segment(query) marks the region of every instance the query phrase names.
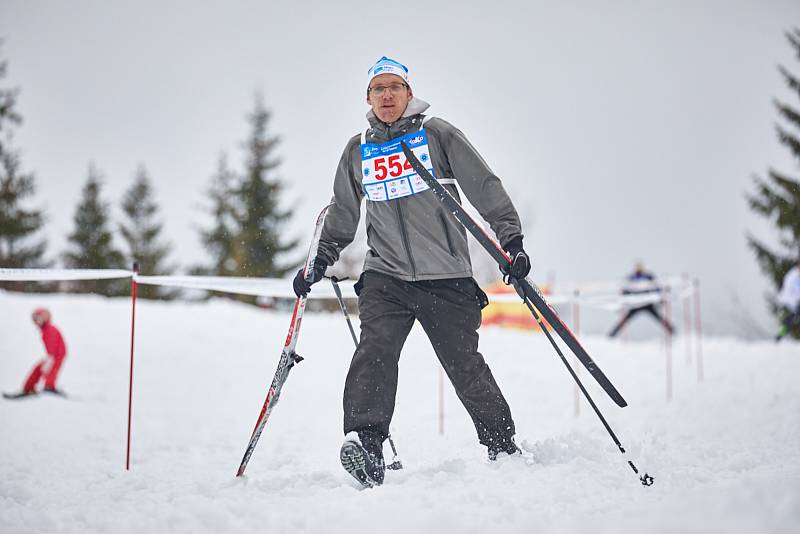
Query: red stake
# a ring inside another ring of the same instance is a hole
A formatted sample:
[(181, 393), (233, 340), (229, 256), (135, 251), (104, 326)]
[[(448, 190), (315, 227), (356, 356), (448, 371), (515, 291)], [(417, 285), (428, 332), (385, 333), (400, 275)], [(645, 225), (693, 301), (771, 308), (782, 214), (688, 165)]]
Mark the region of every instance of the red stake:
[(134, 277), (132, 277), (131, 293), (132, 297), (132, 309), (131, 330), (130, 353), (129, 384), (128, 411), (127, 434), (126, 464), (125, 469), (130, 470), (130, 453), (131, 431), (132, 407), (132, 395), (134, 356), (135, 311), (136, 307), (137, 284), (135, 277), (138, 273), (138, 263), (134, 263), (133, 267)]

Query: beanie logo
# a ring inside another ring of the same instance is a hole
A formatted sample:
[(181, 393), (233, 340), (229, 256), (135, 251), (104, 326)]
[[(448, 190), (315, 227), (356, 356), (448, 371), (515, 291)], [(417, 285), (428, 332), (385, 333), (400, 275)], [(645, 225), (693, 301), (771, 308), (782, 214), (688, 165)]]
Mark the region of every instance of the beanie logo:
[(400, 63), (384, 56), (373, 65), (368, 71), (368, 84), (375, 77), (381, 74), (393, 74), (399, 76), (408, 84), (408, 68)]

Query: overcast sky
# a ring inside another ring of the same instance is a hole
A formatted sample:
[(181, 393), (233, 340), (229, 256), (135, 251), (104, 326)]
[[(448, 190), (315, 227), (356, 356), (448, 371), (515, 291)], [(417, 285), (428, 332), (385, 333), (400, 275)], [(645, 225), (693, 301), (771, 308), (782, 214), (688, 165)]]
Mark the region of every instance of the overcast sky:
[(733, 290), (745, 312), (772, 329), (762, 296), (768, 287), (744, 241), (748, 231), (774, 242), (769, 226), (749, 212), (744, 196), (754, 172), (763, 175), (769, 165), (798, 177), (800, 168), (775, 138), (773, 97), (786, 99), (797, 108), (776, 69), (779, 62), (800, 75), (800, 67), (782, 32), (800, 24), (799, 1), (422, 2), (418, 3), (352, 2), (49, 2), (0, 0), (0, 35), (10, 70), (3, 84), (21, 87), (18, 107), (25, 120), (16, 137), (25, 170), (33, 170), (49, 219), (47, 230), (52, 256), (63, 251), (90, 161), (105, 174), (105, 198), (117, 207), (140, 162), (149, 170), (166, 219), (165, 236), (174, 244), (174, 260), (185, 266), (205, 260), (195, 229), (208, 223), (204, 193), (222, 150), (239, 169), (254, 92), (261, 91), (273, 115), (272, 132), (281, 136), (279, 173), (288, 186), (285, 201), (297, 207), (288, 231), (305, 242), (315, 212), (330, 198), (333, 174), (346, 141), (364, 127), (366, 69), (384, 54), (408, 64), (415, 94), (431, 103), (431, 111), (462, 129), (501, 178), (519, 209), (537, 280), (584, 281), (620, 278), (638, 257), (659, 274), (696, 274), (704, 285), (708, 321), (717, 331), (732, 332)]

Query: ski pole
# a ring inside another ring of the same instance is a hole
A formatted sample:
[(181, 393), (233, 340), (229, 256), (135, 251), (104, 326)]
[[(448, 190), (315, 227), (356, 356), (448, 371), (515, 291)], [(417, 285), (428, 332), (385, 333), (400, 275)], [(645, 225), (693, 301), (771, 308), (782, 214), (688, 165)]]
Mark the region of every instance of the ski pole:
[(388, 440), (393, 453), (393, 462), (386, 466), (387, 469), (398, 470), (404, 469), (401, 461), (398, 457), (397, 451), (394, 443), (392, 439), (391, 434), (388, 434), (387, 437)]
[[(408, 161), (416, 172), (434, 192), (435, 196), (443, 205), (476, 240), (497, 263), (501, 269), (510, 264), (511, 259), (496, 240), (490, 236), (486, 231), (424, 166), (405, 142), (401, 141), (401, 147)], [(627, 403), (620, 393), (605, 375), (551, 307), (547, 303), (537, 286), (527, 279), (517, 280), (524, 292), (559, 336), (618, 406), (625, 407)]]
[(331, 282), (339, 304), (341, 310), (346, 320), (350, 333), (356, 347), (358, 346), (358, 341), (347, 310), (343, 298), (338, 282), (346, 280), (347, 278), (340, 279), (335, 276), (328, 277)]
[[(358, 346), (358, 341), (343, 298), (338, 282), (346, 280), (347, 278), (340, 279), (335, 276), (327, 277), (331, 282), (341, 310), (346, 320), (352, 338), (357, 349)], [(399, 470), (403, 468), (401, 460), (399, 460), (396, 448), (390, 433), (387, 437), (393, 453), (392, 463), (388, 464), (385, 468), (392, 470)]]
[[(577, 375), (572, 368), (555, 342), (546, 326), (516, 279), (512, 277), (509, 277), (517, 292), (524, 302), (557, 353), (594, 411), (622, 454), (625, 455), (626, 451), (595, 403)], [(655, 478), (645, 473), (638, 478), (644, 486), (649, 486), (653, 484)], [(627, 464), (631, 467), (635, 474), (639, 475), (639, 471), (632, 461), (628, 460)]]

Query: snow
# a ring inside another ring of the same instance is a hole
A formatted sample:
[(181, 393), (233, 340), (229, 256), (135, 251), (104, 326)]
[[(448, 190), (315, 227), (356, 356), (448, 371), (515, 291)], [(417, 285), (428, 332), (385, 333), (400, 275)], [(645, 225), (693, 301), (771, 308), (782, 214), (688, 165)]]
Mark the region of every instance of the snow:
[[(706, 338), (703, 348), (705, 382), (698, 384), (695, 366), (687, 363), (683, 338), (673, 344), (673, 400), (665, 399), (665, 352), (661, 341), (630, 342), (587, 336), (583, 343), (631, 405), (621, 410), (581, 371), (588, 389), (629, 453), (622, 455), (584, 401), (578, 418), (574, 414), (574, 388), (564, 367), (542, 335), (491, 328), (481, 330), (481, 349), (510, 403), (517, 424), (517, 440), (535, 452), (534, 466), (513, 458), (489, 465), (467, 416), (448, 385), (445, 392), (445, 435), (438, 434), (438, 365), (421, 328), (413, 328), (400, 363), (400, 384), (392, 430), (405, 470), (387, 472), (385, 486), (361, 491), (338, 463), (341, 429), (341, 393), (353, 345), (341, 314), (306, 313), (297, 350), (306, 359), (293, 370), (242, 479), (234, 476), (272, 377), (290, 319), (288, 311), (266, 311), (223, 300), (200, 303), (138, 302), (131, 471), (125, 471), (130, 321), (130, 301), (90, 296), (0, 294), (0, 390), (15, 391), (43, 349), (29, 314), (35, 306), (49, 306), (70, 350), (59, 382), (71, 399), (46, 397), (0, 402), (0, 533), (45, 532), (465, 532), (796, 532), (800, 513), (800, 345)], [(626, 463), (627, 457), (656, 478), (653, 487), (643, 488)]]

